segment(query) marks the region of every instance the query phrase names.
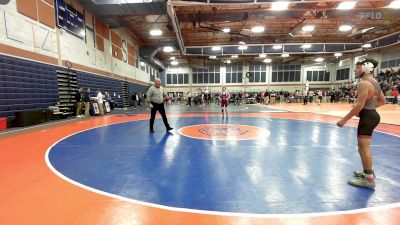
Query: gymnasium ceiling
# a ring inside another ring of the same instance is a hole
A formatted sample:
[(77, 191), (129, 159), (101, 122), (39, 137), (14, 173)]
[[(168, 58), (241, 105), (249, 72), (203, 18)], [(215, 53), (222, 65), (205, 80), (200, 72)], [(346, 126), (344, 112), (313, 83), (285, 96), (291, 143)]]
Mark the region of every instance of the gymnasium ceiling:
[[(272, 4), (277, 1), (263, 0), (206, 0), (190, 1), (172, 0), (168, 1), (124, 0), (79, 0), (85, 7), (113, 28), (119, 28), (123, 27), (129, 29), (144, 46), (156, 49), (171, 45), (175, 51), (168, 53), (157, 51), (155, 56), (160, 59), (166, 64), (170, 64), (170, 57), (174, 55), (179, 63), (206, 61), (247, 60), (259, 60), (259, 53), (267, 53), (267, 57), (276, 60), (311, 60), (318, 56), (334, 59), (333, 54), (338, 51), (347, 54), (356, 51), (365, 51), (396, 43), (400, 38), (396, 32), (400, 32), (400, 9), (388, 8), (392, 1), (378, 0), (357, 0), (354, 8), (346, 10), (337, 9), (342, 0), (305, 0), (289, 1), (287, 9), (281, 10), (272, 10)], [(351, 30), (344, 32), (338, 30), (341, 25), (351, 25)], [(163, 35), (157, 36), (150, 35), (150, 30), (161, 30)], [(314, 31), (303, 31), (305, 25), (314, 25)], [(250, 29), (259, 26), (265, 29), (257, 34)], [(282, 52), (291, 53), (289, 58), (281, 58)], [(371, 48), (361, 48), (364, 43), (372, 44)], [(312, 44), (310, 48), (301, 48), (306, 43)], [(273, 45), (282, 45), (282, 49), (274, 49)], [(218, 46), (222, 49), (212, 50), (212, 46)], [(218, 59), (208, 59), (214, 54)], [(230, 55), (239, 55), (234, 60)], [(224, 28), (230, 28), (229, 32), (224, 32)], [(247, 49), (237, 49), (241, 46)]]

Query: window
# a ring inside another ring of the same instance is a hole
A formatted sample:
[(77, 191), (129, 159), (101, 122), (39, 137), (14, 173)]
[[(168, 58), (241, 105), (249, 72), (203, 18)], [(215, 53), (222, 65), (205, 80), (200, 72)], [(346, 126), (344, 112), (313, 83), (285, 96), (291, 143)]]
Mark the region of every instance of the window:
[(140, 68), (142, 71), (146, 71), (146, 65), (142, 60), (140, 63)]
[(320, 82), (329, 81), (330, 79), (330, 71), (320, 70), (318, 71), (307, 71), (306, 81), (307, 80), (311, 82)]
[(161, 80), (162, 84), (167, 84), (166, 80), (167, 78), (167, 74), (165, 74), (159, 77)]
[(250, 65), (249, 67), (249, 71), (250, 75), (249, 80), (250, 83), (257, 83), (266, 82), (266, 65)]
[(241, 66), (227, 66), (226, 69), (226, 83), (242, 83), (243, 79), (243, 67)]
[[(272, 82), (300, 82), (301, 72), (301, 65), (281, 64), (279, 65), (273, 65), (272, 68)], [(307, 73), (307, 79), (312, 77), (312, 73)]]
[(198, 83), (198, 76), (196, 75), (197, 76), (193, 75), (193, 83), (196, 83), (194, 84)]
[(172, 74), (167, 74), (167, 84), (172, 84)]
[(382, 63), (381, 61), (381, 69), (389, 68), (388, 67), (388, 62), (387, 61), (383, 61)]
[(388, 64), (389, 67), (396, 67), (396, 60), (390, 60)]
[(392, 59), (384, 61), (381, 62), (380, 67), (382, 69), (389, 69), (395, 67), (399, 67), (400, 65), (400, 58), (394, 58), (396, 59)]
[(188, 84), (189, 83), (188, 79), (189, 75), (187, 74), (167, 74), (167, 81), (166, 83), (167, 85), (176, 84), (180, 85), (184, 84)]
[(338, 70), (337, 69), (336, 80), (348, 80), (349, 78), (350, 72), (350, 68), (347, 68)]
[(178, 74), (178, 84), (183, 84), (183, 76), (185, 75), (181, 74)]
[(155, 71), (151, 66), (150, 68), (150, 80), (153, 81), (154, 81), (156, 77), (155, 76)]
[(193, 68), (193, 84), (209, 84), (220, 83), (220, 68), (218, 67), (209, 67), (207, 68)]

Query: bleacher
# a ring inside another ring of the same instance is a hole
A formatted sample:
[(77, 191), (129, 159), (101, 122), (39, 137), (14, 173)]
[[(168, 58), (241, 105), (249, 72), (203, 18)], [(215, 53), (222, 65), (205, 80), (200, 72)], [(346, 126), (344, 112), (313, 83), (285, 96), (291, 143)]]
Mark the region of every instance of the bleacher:
[[(57, 70), (66, 72), (66, 68), (28, 60), (4, 55), (0, 55), (0, 118), (5, 117), (9, 122), (14, 120), (19, 113), (27, 113), (31, 111), (42, 111), (48, 110), (49, 106), (54, 106), (60, 101), (59, 88), (59, 84), (57, 78)], [(79, 87), (91, 88), (93, 98), (98, 88), (103, 92), (108, 92), (113, 100), (117, 103), (117, 107), (123, 107), (123, 97), (128, 95), (128, 88), (122, 86), (127, 82), (112, 78), (79, 71), (75, 71), (77, 75), (77, 82)], [(128, 82), (129, 92), (144, 92), (148, 88), (144, 85), (138, 84)], [(48, 118), (48, 111), (46, 117), (46, 121)], [(36, 121), (39, 123), (44, 121)]]
[(56, 66), (49, 65), (17, 58), (1, 55), (0, 56), (0, 117), (5, 117), (9, 119), (13, 118), (16, 112), (40, 109), (46, 109), (50, 106), (55, 105), (59, 98), (58, 95), (58, 91), (56, 71)]
[[(121, 80), (116, 79), (98, 75), (88, 73), (79, 71), (76, 71), (77, 75), (78, 82), (78, 86), (81, 87), (85, 88), (85, 89), (89, 87), (90, 88), (92, 93), (92, 97), (95, 97), (95, 93), (98, 88), (102, 93), (107, 92), (109, 93), (112, 99), (113, 100), (117, 103), (118, 107), (122, 107), (123, 105), (123, 97)], [(120, 96), (120, 98), (117, 97)], [(115, 92), (115, 97), (114, 95)]]
[(148, 86), (147, 86), (140, 84), (132, 83), (128, 83), (129, 93), (130, 98), (134, 93), (140, 94), (138, 93), (142, 92), (140, 93), (145, 94), (147, 93)]

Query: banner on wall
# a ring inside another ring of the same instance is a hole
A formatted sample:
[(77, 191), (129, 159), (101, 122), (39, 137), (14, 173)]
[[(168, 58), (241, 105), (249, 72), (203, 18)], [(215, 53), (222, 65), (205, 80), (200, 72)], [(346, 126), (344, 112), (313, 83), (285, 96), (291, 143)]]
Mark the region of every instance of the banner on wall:
[(95, 115), (98, 115), (99, 113), (99, 108), (97, 103), (93, 103), (93, 107)]
[(124, 40), (122, 40), (122, 47), (121, 45), (122, 51), (122, 58), (125, 63), (129, 62), (128, 61), (128, 46), (126, 41)]
[(109, 102), (105, 102), (105, 108), (107, 113), (111, 112), (111, 111), (110, 107)]

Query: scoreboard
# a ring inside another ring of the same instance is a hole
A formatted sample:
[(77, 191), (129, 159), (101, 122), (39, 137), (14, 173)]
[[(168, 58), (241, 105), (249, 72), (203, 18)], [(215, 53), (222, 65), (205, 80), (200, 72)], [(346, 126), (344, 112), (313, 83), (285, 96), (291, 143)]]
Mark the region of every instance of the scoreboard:
[(79, 12), (71, 6), (67, 4), (66, 4), (64, 0), (56, 0), (56, 16), (57, 26), (64, 29), (80, 38), (84, 39), (86, 35), (85, 28), (85, 21), (84, 14), (80, 12)]

